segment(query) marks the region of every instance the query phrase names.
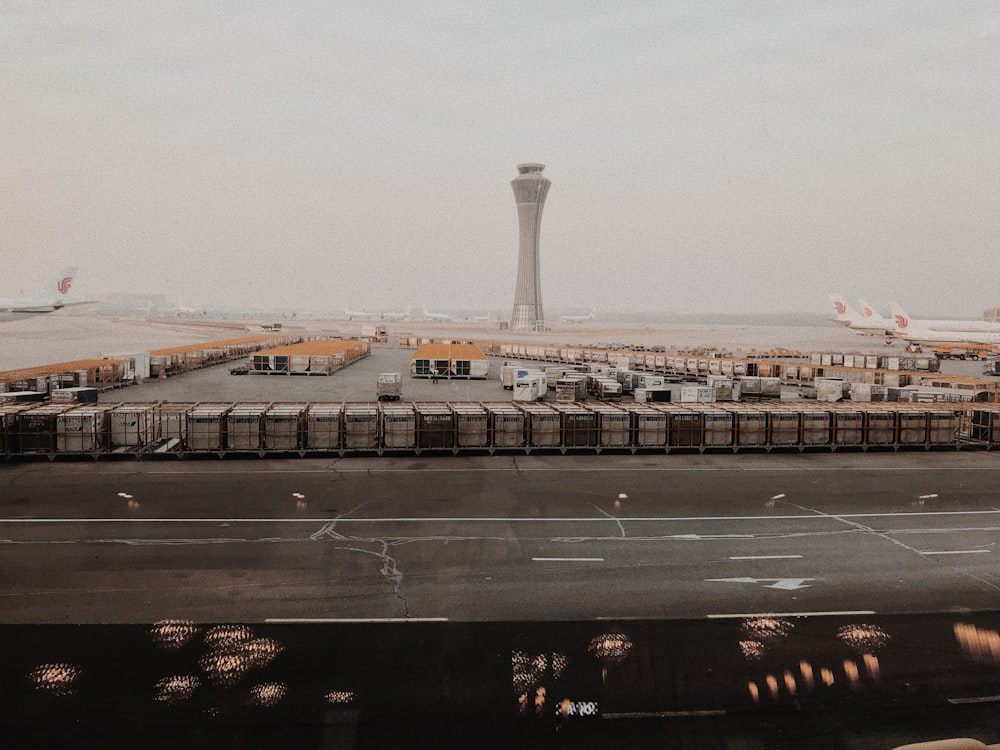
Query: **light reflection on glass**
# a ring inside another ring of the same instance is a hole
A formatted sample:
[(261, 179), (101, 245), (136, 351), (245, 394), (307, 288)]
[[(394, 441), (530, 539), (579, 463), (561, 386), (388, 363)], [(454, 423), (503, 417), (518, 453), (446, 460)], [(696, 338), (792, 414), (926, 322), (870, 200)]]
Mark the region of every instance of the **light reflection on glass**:
[(760, 700), (760, 692), (756, 682), (750, 681), (748, 684), (748, 689), (752, 699), (755, 704), (759, 704)]
[(837, 636), (854, 650), (860, 653), (874, 653), (890, 640), (890, 636), (883, 630), (876, 626), (868, 624), (854, 624), (838, 628)]
[(996, 630), (979, 628), (973, 625), (962, 623), (956, 623), (953, 628), (956, 639), (964, 652), (971, 658), (977, 661), (986, 662), (1000, 663), (1000, 634)]
[(281, 683), (270, 682), (260, 684), (253, 687), (250, 692), (252, 702), (263, 707), (272, 707), (281, 701), (285, 696), (287, 692), (287, 687)]
[(748, 660), (759, 660), (764, 657), (765, 647), (762, 642), (755, 640), (740, 640), (739, 645), (740, 649), (744, 657)]
[(770, 640), (784, 637), (794, 628), (794, 624), (789, 620), (775, 617), (758, 617), (745, 619), (741, 626), (745, 634), (757, 640), (766, 642)]
[(860, 683), (860, 673), (857, 665), (853, 660), (847, 659), (843, 663), (845, 675), (853, 688), (859, 687)]
[(55, 696), (64, 697), (75, 693), (75, 683), (81, 673), (80, 668), (68, 663), (50, 663), (39, 666), (29, 672), (28, 677), (35, 685), (36, 689), (43, 690)]
[(800, 673), (807, 688), (812, 689), (815, 683), (814, 678), (814, 674), (812, 665), (805, 661), (801, 661), (799, 665)]
[(193, 622), (184, 620), (161, 620), (153, 625), (149, 632), (155, 644), (166, 650), (177, 650), (186, 645), (198, 633), (198, 629)]
[(864, 663), (869, 675), (874, 679), (879, 678), (880, 666), (877, 657), (871, 654), (865, 654), (863, 657)]
[(794, 676), (789, 671), (785, 671), (783, 677), (785, 686), (789, 693), (794, 697), (797, 693), (797, 684)]
[(606, 679), (608, 667), (619, 664), (627, 658), (633, 646), (631, 638), (623, 633), (608, 633), (593, 638), (588, 647), (588, 651), (602, 662), (602, 679)]
[(825, 686), (829, 687), (833, 686), (835, 682), (835, 678), (833, 672), (826, 668), (822, 668), (820, 674), (821, 680)]
[(325, 699), (332, 704), (344, 704), (351, 703), (354, 699), (354, 691), (339, 691), (335, 690), (327, 693)]
[(178, 675), (162, 679), (155, 684), (156, 694), (154, 700), (174, 704), (185, 701), (191, 697), (200, 684), (198, 677)]
[(778, 694), (778, 682), (776, 678), (772, 675), (767, 675), (766, 679), (766, 683), (771, 694), (772, 698), (777, 698)]

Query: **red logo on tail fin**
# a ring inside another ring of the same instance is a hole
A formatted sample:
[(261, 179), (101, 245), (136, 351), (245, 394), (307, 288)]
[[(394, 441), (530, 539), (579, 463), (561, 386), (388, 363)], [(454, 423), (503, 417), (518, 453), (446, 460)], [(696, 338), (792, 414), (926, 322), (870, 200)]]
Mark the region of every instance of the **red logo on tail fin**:
[(57, 287), (58, 291), (62, 294), (68, 293), (72, 285), (73, 277), (65, 277), (58, 282)]
[(909, 322), (907, 318), (900, 314), (895, 314), (895, 319), (896, 325), (900, 328), (904, 329), (908, 327)]
[(843, 315), (846, 311), (846, 307), (840, 300), (834, 301), (835, 309), (837, 313)]

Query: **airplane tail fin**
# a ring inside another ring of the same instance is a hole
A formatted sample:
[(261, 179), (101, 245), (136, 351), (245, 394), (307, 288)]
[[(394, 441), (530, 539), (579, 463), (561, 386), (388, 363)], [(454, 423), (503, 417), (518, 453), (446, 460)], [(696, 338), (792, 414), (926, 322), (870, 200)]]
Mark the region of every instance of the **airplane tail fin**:
[(903, 333), (907, 332), (910, 327), (912, 319), (901, 307), (896, 301), (890, 301), (890, 308), (896, 330)]
[(836, 320), (841, 323), (847, 325), (857, 321), (858, 315), (844, 299), (839, 295), (835, 293), (831, 293), (830, 298), (836, 313)]
[(76, 267), (70, 267), (65, 269), (58, 275), (53, 283), (52, 291), (55, 295), (56, 299), (62, 299), (69, 295), (72, 286), (79, 269)]
[(881, 317), (881, 316), (877, 314), (872, 306), (863, 299), (858, 300), (862, 315), (866, 318), (870, 320)]

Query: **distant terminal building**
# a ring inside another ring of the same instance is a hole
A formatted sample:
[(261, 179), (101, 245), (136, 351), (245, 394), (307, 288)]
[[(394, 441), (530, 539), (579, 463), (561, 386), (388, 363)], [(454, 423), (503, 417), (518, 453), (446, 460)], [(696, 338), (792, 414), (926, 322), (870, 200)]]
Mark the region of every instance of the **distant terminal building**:
[(519, 226), (519, 249), (517, 279), (510, 325), (512, 331), (526, 331), (544, 330), (544, 317), (540, 282), (539, 259), (540, 224), (545, 201), (551, 182), (541, 174), (545, 165), (535, 163), (517, 164), (519, 175), (511, 181), (517, 209)]
[(996, 322), (1000, 322), (1000, 307), (992, 307), (984, 310), (983, 317), (983, 321)]
[(489, 367), (488, 358), (479, 347), (469, 344), (454, 344), (433, 343), (420, 346), (411, 359), (410, 377), (488, 379)]

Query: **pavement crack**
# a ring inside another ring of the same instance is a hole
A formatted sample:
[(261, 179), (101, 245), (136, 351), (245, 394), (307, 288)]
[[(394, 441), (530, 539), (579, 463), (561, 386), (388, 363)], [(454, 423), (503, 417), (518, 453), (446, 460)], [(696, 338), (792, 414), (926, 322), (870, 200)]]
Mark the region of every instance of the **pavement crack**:
[(626, 534), (621, 520), (607, 512), (595, 504), (591, 503), (592, 507), (593, 507), (600, 513), (609, 519), (614, 520), (617, 524), (621, 534), (621, 538), (626, 538)]

